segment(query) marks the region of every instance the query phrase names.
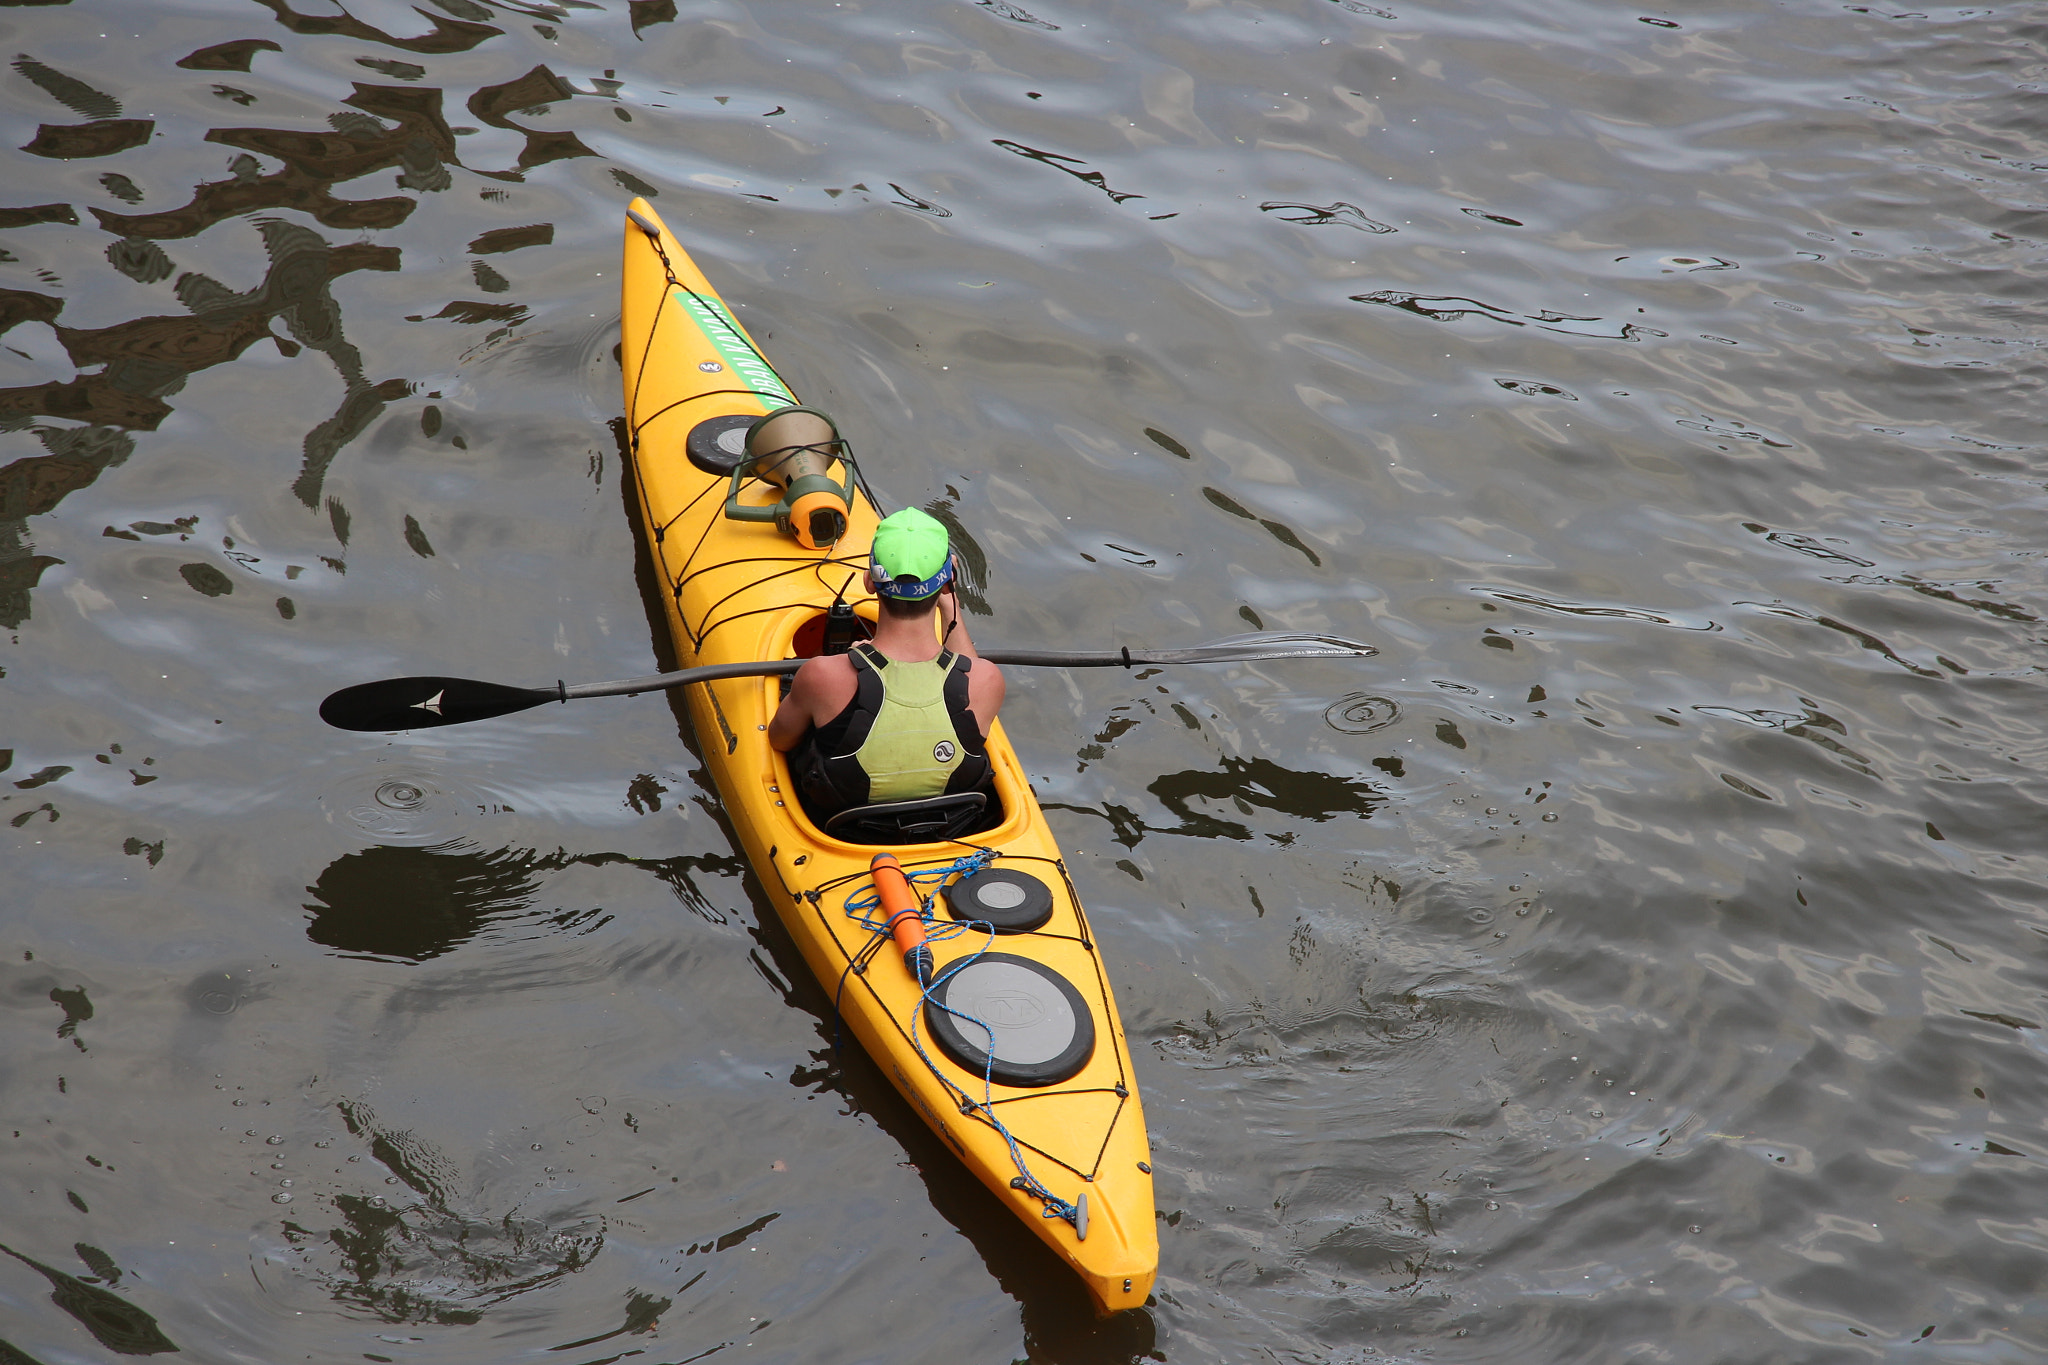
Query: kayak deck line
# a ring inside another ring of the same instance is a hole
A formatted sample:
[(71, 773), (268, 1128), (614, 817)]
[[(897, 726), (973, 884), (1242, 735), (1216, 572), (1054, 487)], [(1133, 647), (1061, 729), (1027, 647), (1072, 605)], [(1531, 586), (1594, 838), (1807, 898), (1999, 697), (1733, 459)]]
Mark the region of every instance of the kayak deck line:
[[(993, 1053), (983, 1074), (979, 1100), (948, 1079), (930, 1055), (919, 1035), (919, 1022), (951, 975), (973, 964), (999, 940), (995, 929), (970, 921), (930, 922), (930, 896), (922, 904), (930, 943), (981, 932), (986, 940), (978, 950), (956, 959), (924, 985), (925, 1009), (913, 1014), (905, 1039), (955, 1102), (960, 1114), (987, 1124), (1007, 1143), (1019, 1172), (1010, 1185), (1043, 1201), (1045, 1218), (1062, 1218), (1075, 1227), (1078, 1238), (1086, 1240), (1085, 1190), (1075, 1202), (1066, 1201), (1045, 1188), (1032, 1173), (1019, 1148), (1026, 1149), (1057, 1164), (1086, 1182), (1094, 1181), (1116, 1123), (1112, 1117), (1092, 1161), (1086, 1169), (1057, 1154), (1019, 1138), (995, 1113), (995, 1106), (1039, 1098), (1060, 1098), (1095, 1093), (1113, 1093), (1118, 1101), (1118, 1116), (1131, 1091), (1122, 1076), (1123, 1057), (1119, 1057), (1119, 1081), (1106, 1092), (1096, 1088), (1046, 1089), (998, 1099), (994, 1094)], [(843, 902), (843, 913), (869, 931), (871, 939), (842, 974), (834, 1002), (837, 1014), (849, 974), (863, 976), (890, 941), (886, 924), (860, 914), (882, 902), (878, 887), (875, 899), (849, 895)], [(906, 875), (913, 888), (919, 880), (936, 886), (956, 874), (963, 875), (984, 869), (996, 859), (995, 849), (979, 848), (961, 858)], [(821, 912), (825, 894), (848, 884), (861, 885), (856, 877), (805, 892), (805, 899)], [(987, 1024), (940, 1001), (937, 1008), (981, 1025), (994, 1038)], [(1103, 991), (1103, 1003), (1108, 1004), (1106, 983), (1098, 982)], [(876, 887), (873, 876), (865, 885)]]
[[(911, 1029), (904, 1033), (905, 1040), (918, 1051), (935, 1077), (955, 1100), (961, 1115), (981, 1117), (1013, 1144), (1027, 1148), (1064, 1168), (1091, 1183), (1099, 1172), (1117, 1119), (1112, 1116), (1093, 1157), (1084, 1168), (1065, 1157), (1015, 1137), (992, 1113), (996, 1105), (1016, 1104), (1033, 1099), (1108, 1093), (1117, 1099), (1117, 1117), (1131, 1094), (1126, 1068), (1128, 1060), (1118, 1049), (1116, 1081), (1110, 1086), (1050, 1088), (997, 1098), (985, 1073), (981, 1099), (975, 1099), (965, 1089), (950, 1081), (930, 1058), (918, 1040), (915, 1014)], [(874, 935), (842, 973), (835, 996), (835, 1015), (839, 1010), (848, 976), (865, 976), (872, 961), (887, 947), (888, 939), (873, 921), (861, 921)], [(955, 873), (988, 866), (994, 859), (994, 850), (971, 845), (973, 853), (911, 876), (911, 881), (941, 882)], [(1109, 1004), (1107, 983), (1100, 975), (1100, 962), (1082, 919), (1078, 935), (1048, 935), (1067, 938), (1094, 956), (1098, 973), (1096, 984), (1105, 1005)], [(932, 925), (931, 940), (937, 941), (980, 929), (972, 920)], [(799, 894), (823, 918), (825, 895), (856, 879), (846, 877), (838, 885), (828, 884)], [(1070, 1223), (1076, 1220), (1076, 1207), (1047, 1194), (1047, 1198)], [(849, 918), (865, 907), (849, 897), (843, 906)], [(1065, 881), (1068, 872), (1061, 860), (1022, 859), (1049, 862)], [(949, 964), (955, 969), (975, 960), (972, 954)], [(1000, 938), (989, 929), (983, 952)], [(929, 1000), (937, 980), (924, 993)]]
[[(1133, 1062), (1101, 951), (1063, 856), (999, 717), (986, 728), (993, 789), (982, 827), (948, 840), (915, 833), (881, 846), (826, 835), (797, 802), (788, 762), (766, 739), (782, 683), (759, 666), (821, 653), (827, 611), (839, 602), (871, 627), (878, 606), (859, 584), (881, 508), (849, 447), (829, 418), (781, 416), (801, 404), (646, 201), (634, 200), (624, 226), (620, 351), (632, 489), (678, 667), (743, 673), (692, 681), (681, 690), (702, 758), (742, 849), (812, 973), (833, 998), (835, 1044), (849, 1032), (918, 1115), (992, 1195), (1077, 1273), (1101, 1313), (1143, 1306), (1157, 1272), (1158, 1246), (1149, 1147)], [(769, 414), (804, 431), (760, 457), (805, 449), (803, 480), (846, 498), (844, 524), (781, 522), (801, 480), (757, 476), (753, 437)], [(968, 878), (1002, 872), (992, 906), (1036, 883), (1030, 927), (962, 917), (954, 897)], [(878, 851), (895, 855), (904, 877), (881, 916)], [(1141, 665), (1153, 651), (1115, 651), (1098, 662)]]

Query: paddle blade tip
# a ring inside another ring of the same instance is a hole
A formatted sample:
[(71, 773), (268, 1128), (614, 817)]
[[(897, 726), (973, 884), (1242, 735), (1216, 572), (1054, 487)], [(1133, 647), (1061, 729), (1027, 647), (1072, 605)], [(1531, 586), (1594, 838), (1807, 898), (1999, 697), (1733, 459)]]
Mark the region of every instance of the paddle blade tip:
[(334, 728), (358, 732), (380, 732), (432, 728), (492, 718), (539, 705), (558, 697), (554, 690), (518, 688), (457, 678), (435, 677), (414, 677), (374, 681), (344, 688), (328, 696), (319, 707), (320, 718)]
[(1374, 657), (1380, 652), (1374, 645), (1333, 635), (1305, 632), (1260, 631), (1213, 641), (1207, 648), (1223, 651), (1244, 651), (1248, 658), (1254, 653), (1267, 658)]

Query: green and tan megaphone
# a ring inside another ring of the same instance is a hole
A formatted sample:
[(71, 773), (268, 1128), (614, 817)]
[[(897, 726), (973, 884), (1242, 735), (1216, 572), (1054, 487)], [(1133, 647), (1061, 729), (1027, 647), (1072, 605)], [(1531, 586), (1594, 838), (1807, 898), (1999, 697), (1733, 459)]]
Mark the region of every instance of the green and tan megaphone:
[[(807, 550), (830, 548), (845, 534), (854, 485), (851, 465), (845, 462), (843, 443), (831, 418), (813, 409), (792, 405), (763, 416), (748, 429), (745, 457), (734, 468), (724, 515), (740, 521), (773, 521), (781, 531), (794, 536)], [(747, 505), (738, 501), (743, 483), (749, 475), (782, 489), (783, 497), (771, 504)], [(835, 483), (828, 473), (836, 460), (845, 467), (844, 483)]]

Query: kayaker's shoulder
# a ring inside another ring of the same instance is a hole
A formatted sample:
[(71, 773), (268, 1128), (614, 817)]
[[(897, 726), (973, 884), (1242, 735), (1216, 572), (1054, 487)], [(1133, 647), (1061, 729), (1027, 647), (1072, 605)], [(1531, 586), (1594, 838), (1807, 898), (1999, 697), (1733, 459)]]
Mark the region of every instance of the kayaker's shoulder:
[(814, 684), (825, 681), (842, 679), (850, 681), (854, 676), (854, 666), (847, 654), (821, 654), (807, 659), (794, 676), (793, 684), (806, 682)]

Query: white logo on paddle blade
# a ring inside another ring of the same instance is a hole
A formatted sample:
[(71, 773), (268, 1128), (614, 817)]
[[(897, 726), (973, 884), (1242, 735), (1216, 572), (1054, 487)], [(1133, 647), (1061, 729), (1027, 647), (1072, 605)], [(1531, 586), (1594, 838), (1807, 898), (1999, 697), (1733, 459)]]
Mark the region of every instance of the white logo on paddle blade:
[(425, 701), (414, 704), (413, 709), (420, 709), (429, 711), (437, 715), (443, 714), (441, 703), (445, 693), (444, 689)]
[(955, 745), (950, 741), (942, 740), (935, 745), (933, 752), (934, 761), (943, 764), (951, 761), (955, 754)]

